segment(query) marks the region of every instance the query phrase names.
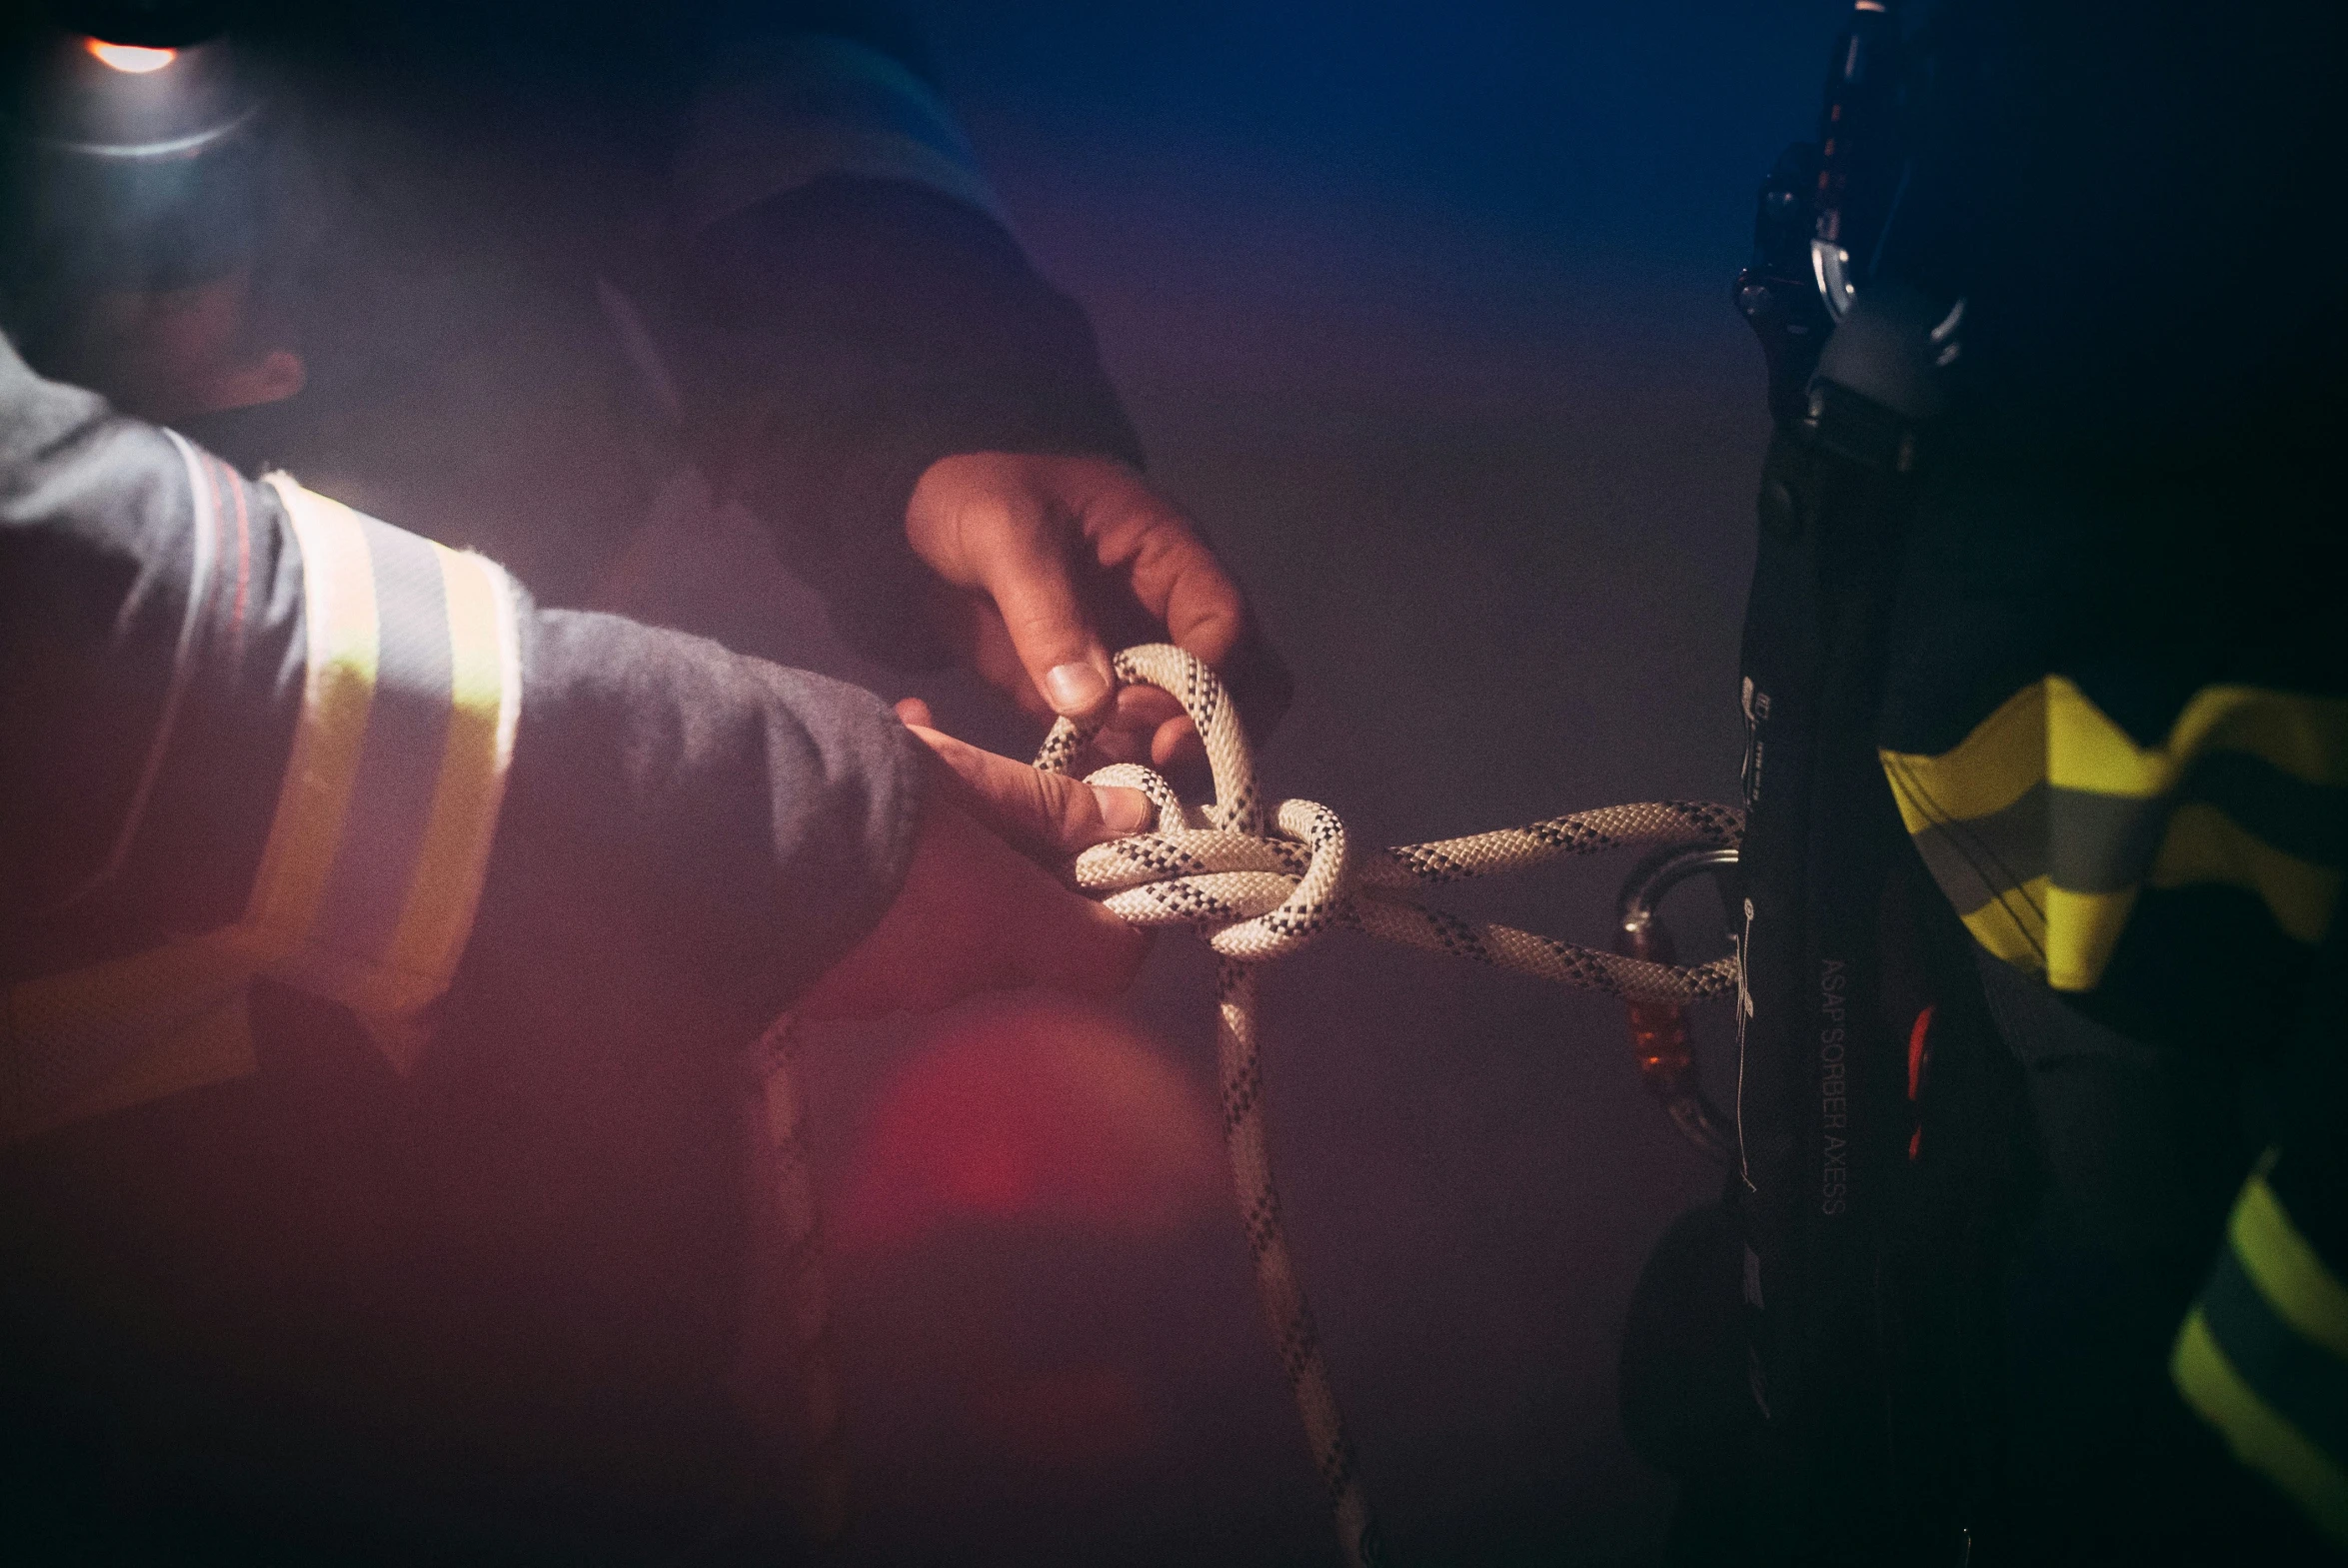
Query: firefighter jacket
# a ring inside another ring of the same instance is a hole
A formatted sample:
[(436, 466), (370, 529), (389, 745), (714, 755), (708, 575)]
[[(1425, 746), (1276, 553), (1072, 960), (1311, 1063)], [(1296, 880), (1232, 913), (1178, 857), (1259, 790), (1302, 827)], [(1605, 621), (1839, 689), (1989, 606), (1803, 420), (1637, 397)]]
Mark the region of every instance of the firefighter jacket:
[[(2331, 485), (2348, 321), (2330, 277), (2344, 217), (2306, 185), (2337, 137), (2341, 18), (2322, 6), (2271, 7), (2251, 26), (2224, 8), (1959, 3), (1934, 7), (1918, 39), (1905, 168), (1865, 282), (1784, 407), (1760, 494), (1761, 545), (1745, 639), (1744, 1164), (1731, 1191), (1752, 1248), (1743, 1295), (1756, 1316), (1751, 1394), (1766, 1456), (1746, 1505), (1788, 1561), (2288, 1561), (2348, 1548), (2348, 1204), (2340, 882), (2348, 857), (2348, 653), (2337, 602), (2348, 573)], [(2186, 195), (2226, 171), (2223, 212)], [(2227, 293), (2258, 256), (2256, 301)]]
[[(116, 1518), (158, 1498), (87, 1495), (85, 1468), (153, 1465), (131, 1487), (161, 1493), (161, 1506), (263, 1509), (300, 1519), (307, 1488), (397, 1487), (428, 1439), (490, 1493), (518, 1477), (609, 1473), (624, 1496), (674, 1489), (734, 1336), (725, 1285), (743, 1193), (740, 1140), (718, 1136), (742, 1047), (878, 917), (903, 873), (919, 808), (919, 763), (888, 710), (857, 690), (607, 616), (546, 610), (484, 558), (451, 551), (282, 481), (255, 485), (183, 439), (115, 416), (5, 357), (1, 771), (7, 888), (5, 1324), (12, 1470), (37, 1521), (62, 1505)], [(625, 1478), (655, 1435), (683, 1445), (654, 1473)]]
[(764, 530), (854, 645), (905, 664), (936, 659), (903, 526), (911, 488), (938, 457), (981, 449), (1139, 456), (1080, 314), (1030, 269), (956, 126), (900, 33), (855, 9), (260, 6), (240, 34), (277, 71), (284, 134), (254, 293), (308, 363), (309, 385), (285, 404), (186, 421), (185, 438), (125, 420), (7, 357), (0, 369), (0, 862), (8, 1007), (0, 1101), (0, 1392), (12, 1532), (316, 1561), (352, 1551), (577, 1562), (786, 1550), (793, 1388), (753, 1333), (756, 1254), (772, 1233), (753, 1041), (880, 913), (902, 873), (919, 794), (903, 729), (867, 694), (574, 606), (616, 602), (666, 497), (726, 505)]

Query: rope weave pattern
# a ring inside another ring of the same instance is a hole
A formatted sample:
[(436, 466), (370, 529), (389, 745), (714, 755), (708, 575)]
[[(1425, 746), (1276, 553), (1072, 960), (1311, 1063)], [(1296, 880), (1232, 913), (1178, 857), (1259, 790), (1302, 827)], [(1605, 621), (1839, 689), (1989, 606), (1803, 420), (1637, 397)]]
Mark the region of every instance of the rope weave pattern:
[[(1159, 809), (1159, 831), (1090, 847), (1075, 862), (1076, 883), (1135, 924), (1196, 924), (1219, 957), (1217, 1054), (1224, 1137), (1266, 1324), (1289, 1381), (1313, 1458), (1329, 1497), (1346, 1561), (1359, 1568), (1386, 1560), (1326, 1367), (1316, 1326), (1287, 1246), (1268, 1150), (1255, 1013), (1255, 965), (1298, 950), (1333, 924), (1564, 984), (1641, 1000), (1686, 1001), (1735, 989), (1735, 958), (1682, 968), (1585, 948), (1509, 926), (1465, 919), (1403, 896), (1420, 886), (1532, 867), (1560, 857), (1623, 847), (1692, 843), (1731, 846), (1742, 833), (1741, 813), (1712, 803), (1660, 802), (1615, 806), (1457, 838), (1364, 852), (1349, 849), (1343, 823), (1324, 805), (1291, 798), (1267, 810), (1255, 789), (1252, 761), (1229, 698), (1210, 669), (1170, 645), (1144, 645), (1115, 656), (1118, 681), (1159, 687), (1179, 700), (1201, 737), (1213, 781), (1214, 801), (1202, 807), (1184, 805), (1156, 771), (1127, 764), (1096, 771), (1087, 783), (1144, 789)], [(1064, 775), (1091, 735), (1063, 719), (1044, 742), (1037, 767)]]
[(798, 1399), (789, 1416), (797, 1449), (792, 1508), (811, 1539), (828, 1549), (843, 1539), (849, 1526), (850, 1490), (845, 1399), (839, 1349), (831, 1315), (829, 1283), (824, 1263), (823, 1213), (813, 1155), (806, 1137), (805, 1108), (798, 1067), (804, 1039), (788, 1013), (771, 1026), (759, 1041), (766, 1136), (774, 1152), (768, 1197), (781, 1226), (773, 1283), (759, 1304), (780, 1315), (785, 1354), (795, 1375)]

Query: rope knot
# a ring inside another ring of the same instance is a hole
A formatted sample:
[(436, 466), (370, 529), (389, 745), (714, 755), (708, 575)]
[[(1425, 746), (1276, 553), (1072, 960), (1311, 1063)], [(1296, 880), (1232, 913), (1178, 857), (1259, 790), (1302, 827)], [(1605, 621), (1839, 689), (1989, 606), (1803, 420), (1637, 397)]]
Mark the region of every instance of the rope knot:
[[(1464, 918), (1422, 905), (1407, 895), (1426, 885), (1524, 868), (1558, 857), (1638, 845), (1737, 842), (1743, 821), (1731, 808), (1698, 802), (1654, 802), (1603, 808), (1457, 838), (1350, 854), (1342, 820), (1318, 802), (1288, 798), (1267, 812), (1255, 788), (1252, 762), (1229, 699), (1211, 669), (1170, 645), (1145, 645), (1117, 654), (1113, 668), (1121, 683), (1153, 685), (1177, 697), (1198, 729), (1213, 781), (1213, 801), (1204, 807), (1185, 805), (1158, 772), (1126, 763), (1096, 771), (1087, 783), (1143, 789), (1159, 808), (1159, 830), (1088, 848), (1076, 861), (1076, 881), (1119, 916), (1142, 925), (1200, 925), (1218, 955), (1250, 964), (1289, 954), (1336, 922), (1417, 947), (1466, 957), (1549, 980), (1637, 999), (1682, 1002), (1734, 987), (1734, 959), (1682, 968), (1573, 945), (1540, 934)], [(1064, 774), (1091, 734), (1062, 719), (1047, 738), (1036, 766)]]
[[(1637, 844), (1733, 844), (1741, 834), (1741, 815), (1728, 807), (1681, 801), (1615, 806), (1490, 832), (1349, 856), (1343, 823), (1322, 804), (1286, 799), (1267, 815), (1255, 791), (1252, 764), (1227, 697), (1211, 670), (1174, 647), (1153, 644), (1119, 653), (1113, 667), (1121, 682), (1155, 685), (1178, 698), (1198, 730), (1213, 777), (1214, 800), (1206, 807), (1184, 806), (1160, 774), (1128, 764), (1096, 771), (1087, 783), (1142, 788), (1159, 807), (1159, 831), (1094, 846), (1077, 858), (1075, 879), (1125, 919), (1147, 924), (1199, 923), (1223, 961), (1218, 967), (1217, 1052), (1225, 1138), (1267, 1325), (1276, 1343), (1352, 1568), (1369, 1568), (1384, 1556), (1325, 1366), (1319, 1335), (1287, 1249), (1271, 1170), (1255, 1024), (1256, 962), (1293, 951), (1339, 919), (1368, 933), (1561, 982), (1638, 999), (1683, 1001), (1735, 987), (1734, 958), (1685, 969), (1576, 946), (1548, 937), (1427, 908), (1403, 895), (1416, 887), (1532, 865), (1557, 857)], [(1047, 739), (1036, 766), (1064, 774), (1090, 734), (1063, 720)]]
[[(1087, 784), (1141, 788), (1159, 808), (1159, 831), (1088, 848), (1076, 861), (1076, 881), (1124, 919), (1142, 924), (1194, 924), (1205, 928), (1209, 945), (1220, 955), (1241, 962), (1261, 961), (1299, 950), (1343, 913), (1350, 888), (1344, 824), (1328, 807), (1307, 800), (1283, 800), (1267, 814), (1253, 784), (1252, 762), (1225, 691), (1211, 671), (1192, 656), (1171, 645), (1145, 645), (1117, 654), (1113, 667), (1121, 683), (1155, 685), (1179, 699), (1199, 732), (1213, 781), (1214, 800), (1204, 808), (1183, 804), (1160, 773), (1139, 765), (1119, 764), (1089, 774)], [(1047, 738), (1038, 767), (1062, 773), (1092, 734), (1063, 719)]]
[(1089, 776), (1088, 783), (1145, 788), (1161, 806), (1161, 830), (1092, 847), (1076, 861), (1076, 881), (1123, 918), (1139, 924), (1192, 924), (1204, 927), (1209, 945), (1220, 955), (1242, 962), (1264, 961), (1297, 950), (1349, 911), (1350, 869), (1345, 829), (1333, 811), (1313, 801), (1282, 800), (1274, 813), (1275, 832), (1261, 835), (1190, 825), (1208, 813), (1181, 805), (1153, 771), (1120, 764)]

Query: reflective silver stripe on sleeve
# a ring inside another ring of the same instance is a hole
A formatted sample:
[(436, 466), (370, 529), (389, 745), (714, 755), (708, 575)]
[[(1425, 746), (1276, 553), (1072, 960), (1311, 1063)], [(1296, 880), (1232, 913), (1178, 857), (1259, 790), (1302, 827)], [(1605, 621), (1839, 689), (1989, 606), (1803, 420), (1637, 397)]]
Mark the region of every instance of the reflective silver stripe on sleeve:
[(375, 582), (378, 642), (376, 684), (354, 785), (354, 797), (365, 806), (347, 815), (311, 940), (320, 946), (361, 961), (380, 961), (389, 951), (422, 848), (443, 764), (452, 700), (452, 664), (449, 616), (440, 561), (431, 543), (361, 514), (359, 520)]

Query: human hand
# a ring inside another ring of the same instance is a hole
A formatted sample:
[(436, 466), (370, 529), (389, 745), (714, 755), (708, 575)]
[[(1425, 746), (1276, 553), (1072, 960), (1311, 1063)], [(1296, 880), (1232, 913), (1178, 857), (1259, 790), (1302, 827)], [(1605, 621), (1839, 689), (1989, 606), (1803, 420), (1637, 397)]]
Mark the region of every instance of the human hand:
[(1113, 691), (1109, 650), (1135, 643), (1171, 640), (1220, 674), (1257, 741), (1284, 713), (1292, 689), (1286, 670), (1259, 634), (1242, 595), (1185, 516), (1127, 465), (1110, 459), (977, 452), (942, 459), (925, 471), (908, 508), (907, 530), (914, 551), (944, 582), (939, 611), (947, 639), (981, 676), (1039, 719), (1063, 716), (1104, 726), (1093, 744), (1105, 760), (1176, 765), (1202, 756), (1195, 731), (1173, 696), (1145, 686)]
[(1071, 889), (1039, 862), (1064, 863), (1084, 848), (1147, 827), (1156, 820), (1155, 808), (1141, 790), (1095, 786), (985, 752), (928, 728), (928, 710), (910, 702), (899, 709), (930, 749), (931, 791), (905, 884), (871, 933), (823, 976), (795, 1009), (802, 1017), (874, 1017), (897, 1011), (933, 1012), (980, 991), (1038, 985), (1099, 995), (1113, 994), (1129, 985), (1148, 947), (1147, 935)]

